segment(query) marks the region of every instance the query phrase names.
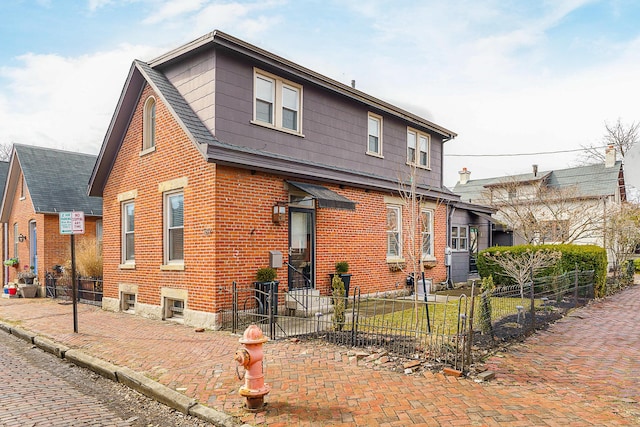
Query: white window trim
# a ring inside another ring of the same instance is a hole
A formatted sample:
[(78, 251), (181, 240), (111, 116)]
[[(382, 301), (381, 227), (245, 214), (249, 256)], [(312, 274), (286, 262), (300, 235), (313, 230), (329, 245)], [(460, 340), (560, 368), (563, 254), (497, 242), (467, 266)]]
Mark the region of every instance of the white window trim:
[[(121, 202), (121, 245), (121, 263), (119, 266), (120, 269), (135, 269), (135, 199), (129, 199)], [(134, 259), (130, 260), (126, 259), (127, 246), (126, 241), (126, 220), (127, 222), (126, 207), (132, 203), (134, 207), (134, 229), (133, 233), (134, 237)]]
[(26, 185), (24, 175), (21, 175), (20, 180), (20, 196), (19, 200), (25, 200), (26, 198), (25, 189)]
[[(399, 262), (404, 262), (403, 253), (403, 246), (402, 223), (402, 206), (396, 205), (386, 205), (385, 214), (387, 216), (387, 209), (395, 209), (398, 213), (398, 255), (389, 255), (389, 236), (390, 232), (385, 228), (386, 255), (386, 259), (388, 263)], [(386, 221), (386, 216), (385, 217), (385, 223)]]
[[(168, 201), (171, 196), (182, 195), (184, 204), (184, 192), (182, 188), (177, 190), (168, 191), (163, 194), (163, 254), (164, 263), (160, 268), (161, 270), (168, 271), (179, 271), (184, 270), (184, 259), (169, 260), (169, 226), (168, 228), (169, 220), (169, 203)], [(184, 210), (183, 213), (183, 223), (182, 227), (183, 231), (183, 258), (184, 256)]]
[[(451, 228), (451, 247), (454, 252), (468, 252), (469, 250), (469, 233), (468, 226), (460, 225), (452, 225)], [(466, 242), (465, 246), (467, 246), (463, 249), (460, 249), (460, 245), (455, 245), (458, 246), (454, 248), (453, 242), (455, 238), (459, 244), (460, 238), (461, 240), (459, 230), (461, 229), (465, 229), (466, 231), (466, 236), (464, 237), (464, 241)], [(458, 229), (458, 237), (454, 238), (453, 231), (454, 228)]]
[[(421, 213), (428, 213), (430, 222), (429, 227), (431, 239), (430, 240), (430, 254), (421, 253), (423, 261), (426, 260), (435, 260), (434, 249), (434, 211), (431, 209), (425, 209), (421, 209)], [(422, 251), (424, 239), (424, 232), (422, 227), (421, 229), (421, 251)]]
[[(407, 150), (407, 160), (406, 164), (419, 168), (427, 170), (431, 169), (430, 165), (431, 161), (431, 138), (429, 134), (420, 131), (414, 128), (408, 127), (407, 128), (406, 146)], [(423, 137), (427, 139), (427, 165), (421, 165), (419, 162), (421, 150), (420, 149), (420, 138)], [(415, 135), (416, 147), (415, 145), (414, 158), (412, 162), (408, 157), (408, 136), (410, 132)]]
[[(149, 96), (145, 101), (143, 111), (143, 141), (141, 155), (146, 154), (155, 150), (157, 134), (157, 129), (156, 125), (157, 121), (157, 102), (154, 96)], [(151, 106), (152, 102), (154, 107), (154, 113), (152, 118), (151, 116)]]
[[(298, 136), (305, 137), (302, 130), (303, 116), (303, 87), (300, 85), (254, 67), (253, 86), (253, 118), (250, 123)], [(256, 81), (259, 76), (274, 82), (274, 94), (272, 123), (262, 121), (257, 119), (256, 114), (256, 106), (257, 94)], [(282, 111), (283, 107), (282, 92), (283, 87), (288, 87), (297, 91), (298, 97), (297, 131), (283, 127), (282, 122)]]
[[(366, 150), (366, 154), (375, 157), (384, 158), (383, 153), (383, 117), (374, 113), (369, 112), (367, 116), (367, 127)], [(378, 152), (370, 151), (369, 146), (369, 135), (370, 137), (369, 128), (369, 120), (372, 119), (378, 122)]]

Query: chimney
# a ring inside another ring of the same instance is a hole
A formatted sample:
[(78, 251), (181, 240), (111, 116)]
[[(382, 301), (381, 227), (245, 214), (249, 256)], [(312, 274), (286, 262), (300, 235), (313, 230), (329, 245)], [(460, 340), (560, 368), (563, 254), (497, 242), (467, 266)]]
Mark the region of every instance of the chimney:
[(351, 87), (355, 89), (356, 85), (356, 81), (355, 80), (351, 80)]
[(538, 166), (537, 164), (533, 164), (532, 166), (533, 172), (533, 176), (536, 177), (537, 177), (538, 170)]
[(466, 169), (468, 168), (465, 167), (461, 170), (463, 171), (459, 171), (459, 183), (460, 185), (464, 185), (468, 183), (470, 176), (471, 172)]
[(616, 150), (613, 145), (609, 145), (605, 151), (605, 168), (610, 168), (614, 166), (616, 162)]

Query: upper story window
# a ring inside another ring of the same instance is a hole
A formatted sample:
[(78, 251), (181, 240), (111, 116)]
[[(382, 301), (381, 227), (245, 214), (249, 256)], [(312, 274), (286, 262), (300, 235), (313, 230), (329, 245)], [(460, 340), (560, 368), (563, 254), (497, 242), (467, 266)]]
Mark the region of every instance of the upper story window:
[(408, 128), (407, 133), (407, 163), (413, 165), (423, 168), (430, 168), (430, 136), (416, 130)]
[(20, 179), (20, 198), (21, 200), (25, 198), (25, 182), (24, 175), (22, 175)]
[(143, 150), (147, 150), (155, 147), (156, 141), (156, 101), (154, 97), (150, 96), (145, 102), (144, 106), (143, 125)]
[(382, 124), (383, 122), (382, 117), (372, 113), (368, 113), (368, 137), (367, 154), (382, 156)]
[(133, 201), (122, 203), (122, 258), (123, 264), (131, 263), (135, 263), (134, 250), (134, 209), (135, 205)]
[(166, 193), (164, 198), (165, 210), (165, 264), (179, 263), (183, 263), (184, 254), (184, 196), (182, 192)]
[(277, 129), (300, 134), (301, 130), (302, 92), (302, 86), (296, 84), (260, 70), (254, 69), (254, 123), (273, 127)]
[(464, 251), (468, 250), (468, 232), (466, 226), (451, 226), (451, 246), (453, 250), (460, 251)]
[(401, 206), (396, 206), (388, 205), (386, 210), (387, 212), (387, 224), (386, 228), (387, 236), (387, 258), (398, 258), (402, 256), (401, 249), (401, 225), (402, 221), (401, 214)]
[(427, 209), (421, 210), (421, 223), (422, 245), (422, 255), (423, 259), (433, 256), (434, 251), (433, 250), (433, 211)]

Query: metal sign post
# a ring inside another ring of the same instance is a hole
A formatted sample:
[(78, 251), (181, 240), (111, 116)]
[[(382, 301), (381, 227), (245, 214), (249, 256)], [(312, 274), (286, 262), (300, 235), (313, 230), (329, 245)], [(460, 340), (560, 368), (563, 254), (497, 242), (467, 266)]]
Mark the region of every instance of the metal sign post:
[(64, 235), (66, 234), (70, 235), (71, 255), (71, 267), (73, 310), (74, 333), (78, 333), (77, 304), (78, 295), (76, 275), (75, 248), (75, 234), (84, 234), (85, 230), (85, 223), (84, 212), (59, 212), (59, 218), (60, 234)]

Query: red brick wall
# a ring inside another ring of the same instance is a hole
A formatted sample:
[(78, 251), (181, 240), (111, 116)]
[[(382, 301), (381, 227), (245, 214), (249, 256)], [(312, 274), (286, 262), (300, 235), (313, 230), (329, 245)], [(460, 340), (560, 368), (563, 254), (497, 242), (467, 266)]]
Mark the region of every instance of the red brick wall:
[[(156, 151), (142, 156), (142, 116), (144, 102), (153, 90), (145, 87), (103, 192), (104, 226), (104, 292), (107, 297), (118, 298), (118, 283), (138, 285), (138, 302), (160, 306), (160, 287), (189, 289), (189, 309), (214, 312), (231, 302), (231, 294), (219, 291), (219, 287), (230, 287), (233, 281), (248, 286), (254, 281), (257, 268), (268, 266), (269, 250), (280, 250), (286, 262), (288, 250), (288, 222), (276, 224), (272, 221), (272, 207), (277, 202), (289, 201), (283, 177), (258, 172), (206, 163), (203, 156), (186, 136), (157, 96), (156, 116), (157, 124)], [(316, 210), (316, 273), (317, 287), (326, 295), (329, 287), (329, 277), (337, 261), (348, 261), (353, 275), (351, 289), (359, 285), (362, 293), (379, 292), (405, 288), (406, 272), (391, 272), (386, 262), (386, 207), (383, 193), (322, 184), (356, 202), (356, 212), (324, 208)], [(163, 196), (158, 190), (158, 183), (187, 176), (188, 184), (184, 191), (184, 271), (163, 271), (159, 268), (163, 262)], [(117, 198), (120, 193), (136, 190), (135, 207), (135, 270), (121, 269), (121, 204)], [(440, 263), (426, 274), (438, 281), (444, 280), (445, 206), (440, 206), (435, 215), (435, 252)], [(277, 271), (282, 290), (286, 288), (287, 270), (285, 266)]]
[[(216, 267), (219, 285), (230, 285), (234, 280), (240, 284), (249, 284), (255, 280), (255, 273), (258, 268), (268, 266), (269, 250), (281, 251), (286, 262), (288, 250), (288, 225), (286, 221), (279, 224), (273, 223), (271, 214), (273, 205), (279, 201), (287, 201), (289, 196), (284, 184), (285, 178), (252, 171), (218, 166), (216, 180), (216, 235), (220, 236), (217, 243)], [(316, 210), (316, 286), (323, 294), (327, 294), (330, 286), (329, 274), (334, 272), (336, 261), (349, 261), (352, 276), (351, 288), (360, 287), (361, 293), (368, 293), (390, 291), (405, 288), (406, 271), (390, 271), (386, 258), (386, 206), (383, 193), (319, 183), (357, 203), (355, 211), (321, 208)], [(435, 268), (426, 270), (425, 276), (439, 282), (447, 278), (444, 263), (444, 249), (446, 245), (446, 206), (438, 205), (434, 216), (435, 252), (438, 262)], [(407, 255), (409, 212), (403, 209), (405, 254)], [(281, 289), (287, 285), (287, 266), (277, 270)], [(416, 240), (418, 254), (421, 240), (419, 236)]]
[[(103, 254), (105, 297), (118, 298), (118, 283), (135, 284), (139, 287), (138, 302), (160, 306), (160, 287), (189, 289), (189, 309), (202, 311), (214, 311), (214, 292), (216, 280), (215, 259), (215, 165), (205, 163), (204, 158), (180, 128), (160, 99), (156, 95), (156, 150), (141, 157), (142, 143), (142, 117), (144, 102), (154, 92), (147, 86), (142, 95), (105, 187), (103, 195), (104, 237)], [(161, 271), (160, 267), (163, 263), (163, 196), (158, 190), (158, 183), (182, 177), (188, 177), (188, 184), (184, 191), (184, 251), (185, 271)], [(119, 269), (121, 261), (121, 205), (117, 198), (119, 193), (136, 190), (135, 207), (135, 270)]]

